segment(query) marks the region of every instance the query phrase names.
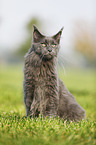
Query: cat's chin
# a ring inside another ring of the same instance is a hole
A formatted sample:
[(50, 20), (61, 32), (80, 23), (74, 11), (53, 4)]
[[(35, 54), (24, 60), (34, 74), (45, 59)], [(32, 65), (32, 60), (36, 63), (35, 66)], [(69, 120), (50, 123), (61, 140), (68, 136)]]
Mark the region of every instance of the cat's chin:
[(42, 60), (44, 61), (48, 61), (52, 59), (54, 57), (50, 55), (44, 55)]

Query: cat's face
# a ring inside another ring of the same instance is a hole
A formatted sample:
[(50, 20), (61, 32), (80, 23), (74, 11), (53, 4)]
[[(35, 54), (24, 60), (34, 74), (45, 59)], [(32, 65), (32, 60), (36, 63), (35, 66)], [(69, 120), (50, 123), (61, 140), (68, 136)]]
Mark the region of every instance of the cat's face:
[(47, 37), (41, 34), (39, 31), (36, 27), (37, 26), (34, 26), (33, 37), (33, 45), (32, 43), (34, 51), (37, 55), (39, 55), (42, 60), (48, 60), (52, 59), (52, 58), (57, 56), (59, 49), (59, 44), (61, 35), (63, 28), (55, 35), (51, 37)]

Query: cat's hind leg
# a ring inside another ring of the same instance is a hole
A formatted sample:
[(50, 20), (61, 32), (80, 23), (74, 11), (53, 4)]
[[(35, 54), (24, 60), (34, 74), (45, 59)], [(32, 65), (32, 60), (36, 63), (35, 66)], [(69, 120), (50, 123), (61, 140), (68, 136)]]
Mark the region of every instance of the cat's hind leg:
[(66, 119), (71, 120), (79, 121), (85, 118), (85, 111), (77, 102), (74, 97), (68, 90), (64, 85), (62, 81), (60, 79), (59, 82), (59, 102), (58, 115), (62, 118)]
[(85, 111), (79, 104), (75, 103), (71, 104), (70, 104), (68, 108), (68, 112), (67, 116), (68, 114), (67, 118), (71, 120), (78, 121), (79, 121), (85, 118)]

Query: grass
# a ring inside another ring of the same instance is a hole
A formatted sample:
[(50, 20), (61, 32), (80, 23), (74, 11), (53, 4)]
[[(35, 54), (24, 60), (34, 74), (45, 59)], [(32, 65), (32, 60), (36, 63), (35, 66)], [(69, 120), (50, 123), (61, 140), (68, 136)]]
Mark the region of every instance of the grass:
[(48, 119), (50, 118), (43, 119), (40, 115), (39, 118), (29, 119), (31, 118), (25, 118), (25, 107), (23, 101), (23, 90), (22, 86), (23, 78), (23, 74), (22, 67), (14, 67), (10, 66), (12, 67), (0, 67), (0, 145), (18, 145), (16, 144), (23, 145), (76, 145), (87, 145), (87, 144), (91, 145), (95, 145), (96, 143), (96, 89), (96, 78), (95, 71), (81, 70), (66, 70), (66, 74), (65, 76), (62, 70), (59, 71), (59, 75), (60, 77), (64, 82), (67, 87), (74, 95), (79, 104), (86, 110), (86, 119), (76, 123), (77, 122), (70, 122), (57, 118), (53, 119), (55, 118)]

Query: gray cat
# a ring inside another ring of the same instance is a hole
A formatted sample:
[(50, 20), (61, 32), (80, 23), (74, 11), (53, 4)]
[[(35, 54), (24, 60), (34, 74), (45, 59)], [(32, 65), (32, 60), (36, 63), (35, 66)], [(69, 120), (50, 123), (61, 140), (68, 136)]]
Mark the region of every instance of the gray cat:
[(77, 103), (74, 97), (66, 88), (63, 83), (58, 77), (56, 66), (57, 61), (57, 57), (59, 49), (60, 38), (62, 33), (63, 28), (55, 35), (51, 37), (47, 37), (41, 34), (38, 29), (34, 25), (33, 35), (33, 39), (32, 46), (29, 50), (29, 51), (25, 56), (24, 75), (24, 81), (23, 85), (24, 91), (24, 100), (26, 108), (26, 112), (27, 116), (31, 116), (35, 117), (41, 114), (45, 117), (48, 116), (50, 117), (55, 116), (53, 117), (58, 116), (61, 118), (65, 119), (78, 121), (85, 118), (85, 112), (83, 108)]

